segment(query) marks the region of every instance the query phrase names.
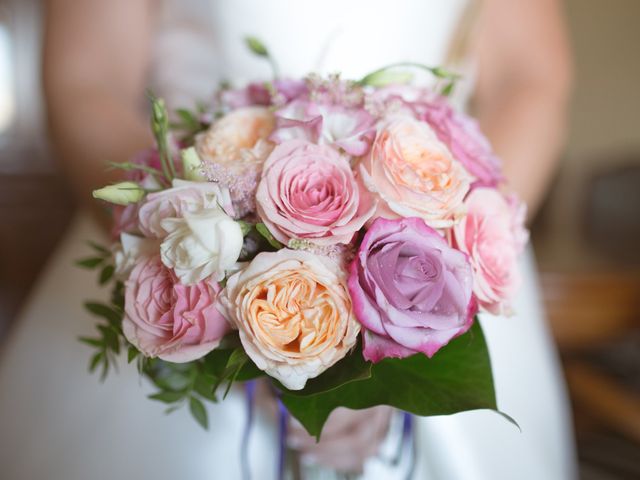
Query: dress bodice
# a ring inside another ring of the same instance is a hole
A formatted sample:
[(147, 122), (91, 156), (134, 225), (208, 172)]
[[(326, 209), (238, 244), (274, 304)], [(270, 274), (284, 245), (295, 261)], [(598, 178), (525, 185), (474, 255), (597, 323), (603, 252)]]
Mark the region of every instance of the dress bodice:
[(285, 76), (301, 76), (310, 72), (323, 73), (341, 72), (346, 78), (357, 78), (381, 66), (400, 61), (412, 61), (441, 66), (469, 0), (327, 0), (319, 2), (289, 0), (164, 0), (158, 18), (152, 61), (151, 84), (173, 106), (189, 106), (194, 100), (207, 98), (220, 80), (230, 80), (237, 84), (270, 77), (269, 65), (248, 52), (243, 40), (246, 35), (256, 36), (265, 43)]

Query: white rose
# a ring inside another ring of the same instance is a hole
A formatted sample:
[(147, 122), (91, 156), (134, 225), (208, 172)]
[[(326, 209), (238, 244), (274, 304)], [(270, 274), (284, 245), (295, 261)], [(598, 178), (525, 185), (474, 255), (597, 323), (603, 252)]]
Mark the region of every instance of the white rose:
[(168, 267), (173, 269), (183, 284), (194, 284), (211, 276), (216, 281), (221, 281), (225, 276), (227, 269), (233, 268), (240, 255), (243, 243), (243, 236), (241, 226), (230, 217), (219, 207), (202, 210), (196, 213), (187, 213), (181, 218), (165, 218), (161, 223), (162, 228), (168, 233), (160, 247), (162, 262)]
[(162, 227), (163, 220), (169, 218), (177, 218), (192, 213), (196, 213), (206, 209), (221, 207), (230, 215), (234, 215), (233, 207), (228, 189), (222, 187), (215, 183), (209, 182), (196, 182), (174, 179), (172, 183), (172, 188), (149, 194), (141, 205), (138, 215), (141, 231), (146, 237), (164, 238), (168, 232)]
[(154, 254), (158, 251), (159, 245), (159, 241), (125, 233), (120, 234), (120, 242), (116, 244), (112, 250), (115, 265), (114, 276), (119, 280), (126, 280), (140, 257)]

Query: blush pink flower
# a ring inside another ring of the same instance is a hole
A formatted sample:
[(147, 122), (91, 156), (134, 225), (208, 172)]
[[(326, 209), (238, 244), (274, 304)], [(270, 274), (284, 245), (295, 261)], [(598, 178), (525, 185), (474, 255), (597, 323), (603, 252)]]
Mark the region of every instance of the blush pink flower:
[(277, 144), (292, 139), (304, 139), (314, 143), (332, 145), (343, 150), (348, 154), (354, 156), (364, 155), (368, 150), (375, 134), (375, 120), (367, 111), (359, 107), (348, 107), (340, 105), (319, 103), (304, 99), (297, 99), (276, 112), (276, 128), (270, 138)]
[(459, 162), (454, 159), (448, 149), (436, 136), (432, 129), (425, 123), (408, 116), (401, 116), (389, 121), (379, 130), (370, 153), (363, 158), (360, 164), (360, 171), (365, 186), (382, 200), (378, 214), (389, 218), (408, 217), (420, 217), (432, 228), (447, 228), (459, 221), (464, 214), (463, 201), (470, 187), (471, 177)]
[(276, 147), (265, 163), (262, 177), (256, 196), (258, 214), (277, 240), (287, 245), (290, 239), (308, 240), (319, 245), (347, 244), (375, 211), (375, 204), (369, 194), (357, 180), (347, 159), (330, 146), (316, 145), (303, 140), (290, 140)]
[(455, 337), (467, 331), (471, 327), (476, 309), (472, 294), (472, 269), (466, 254), (450, 247), (441, 235), (418, 218), (407, 218), (396, 220), (378, 218), (372, 224), (365, 235), (350, 269), (348, 284), (356, 317), (363, 327), (363, 354), (366, 359), (377, 362), (386, 357), (402, 358), (421, 352), (430, 357)]
[(474, 273), (474, 293), (482, 310), (495, 314), (511, 314), (510, 303), (521, 281), (518, 265), (518, 258), (527, 242), (528, 234), (524, 227), (525, 207), (514, 199), (508, 201), (497, 190), (489, 188), (477, 188), (470, 193), (465, 202), (468, 210), (466, 218), (452, 229), (452, 239), (455, 247), (469, 255)]
[(192, 361), (202, 357), (218, 346), (222, 338), (229, 330), (229, 325), (216, 306), (221, 287), (217, 283), (206, 280), (190, 286), (181, 285), (171, 270), (165, 267), (158, 256), (144, 257), (134, 268), (125, 284), (125, 314), (122, 326), (125, 338), (146, 356), (157, 357), (170, 362), (180, 363)]

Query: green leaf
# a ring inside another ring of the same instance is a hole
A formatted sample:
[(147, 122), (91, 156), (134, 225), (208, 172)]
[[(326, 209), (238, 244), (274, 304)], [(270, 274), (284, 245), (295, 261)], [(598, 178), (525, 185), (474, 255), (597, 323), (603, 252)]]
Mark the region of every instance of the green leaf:
[(111, 253), (108, 248), (105, 247), (93, 241), (90, 240), (86, 242), (90, 247), (103, 256), (109, 256), (112, 254)]
[(148, 398), (154, 400), (169, 404), (177, 402), (183, 399), (186, 393), (182, 392), (166, 391), (162, 391), (155, 394), (149, 395), (148, 394)]
[(260, 40), (255, 37), (251, 36), (246, 36), (245, 41), (246, 45), (250, 51), (256, 55), (264, 57), (268, 57), (269, 53), (266, 47)]
[(208, 429), (208, 417), (206, 409), (202, 401), (197, 398), (192, 396), (189, 400), (189, 408), (192, 415), (201, 426), (206, 430)]
[(200, 121), (196, 115), (191, 111), (187, 109), (182, 108), (176, 110), (176, 114), (178, 115), (182, 122), (178, 127), (194, 132), (196, 132), (202, 129)]
[(100, 339), (85, 337), (78, 337), (78, 341), (79, 341), (87, 345), (98, 348), (102, 348), (103, 344), (101, 340)]
[(340, 387), (314, 395), (305, 396), (284, 392), (281, 398), (291, 414), (300, 421), (311, 435), (318, 437), (331, 411), (341, 406), (353, 409), (362, 409), (384, 404), (422, 416), (445, 415), (475, 409), (497, 409), (489, 355), (481, 327), (477, 321), (470, 331), (449, 343), (430, 359), (421, 353), (404, 359), (386, 359), (372, 366), (371, 378), (348, 383)]
[(88, 258), (80, 259), (75, 262), (76, 265), (82, 268), (90, 269), (94, 269), (104, 261), (104, 257), (90, 257)]
[(243, 237), (246, 237), (252, 230), (254, 226), (250, 223), (242, 220), (237, 220), (237, 222), (240, 226), (242, 231)]
[(193, 387), (194, 391), (204, 398), (213, 402), (217, 402), (217, 399), (213, 390), (213, 386), (216, 380), (216, 378), (210, 375), (204, 374), (206, 373), (202, 373), (197, 376)]
[(94, 315), (104, 318), (112, 325), (120, 325), (122, 318), (122, 314), (109, 306), (101, 303), (95, 302), (85, 302), (84, 306), (88, 311)]
[(164, 410), (164, 414), (166, 415), (170, 414), (179, 409), (181, 405), (179, 404), (177, 405), (173, 405)]
[(104, 356), (102, 352), (97, 352), (97, 353), (93, 355), (90, 361), (89, 366), (89, 372), (92, 373), (95, 371), (99, 363), (103, 360)]
[(164, 100), (157, 98), (152, 92), (148, 91), (147, 95), (151, 103), (152, 118), (151, 119), (151, 128), (155, 138), (158, 151), (161, 161), (162, 173), (168, 181), (176, 177), (176, 170), (173, 161), (173, 157), (170, 151), (168, 140), (169, 126), (168, 114)]
[(237, 373), (235, 380), (241, 382), (252, 380), (267, 375), (264, 371), (259, 369), (251, 359), (247, 357), (247, 360), (241, 367)]
[(317, 377), (309, 380), (303, 390), (292, 391), (282, 388), (282, 391), (293, 396), (306, 396), (315, 395), (336, 389), (351, 383), (371, 378), (373, 364), (363, 359), (360, 342), (349, 355)]
[(134, 347), (129, 345), (127, 353), (127, 362), (130, 363), (138, 356), (140, 352)]
[(276, 249), (280, 249), (284, 248), (284, 245), (280, 243), (277, 239), (275, 239), (264, 223), (257, 223), (255, 226), (257, 231), (261, 236), (265, 238), (272, 247)]
[(115, 269), (113, 265), (106, 265), (101, 271), (99, 278), (99, 284), (102, 285), (106, 284), (113, 276), (114, 272)]
[(455, 86), (455, 80), (452, 80), (447, 83), (444, 87), (441, 92), (441, 95), (448, 97), (452, 94)]
[(98, 325), (97, 328), (102, 333), (105, 345), (107, 347), (112, 350), (117, 354), (120, 352), (120, 345), (119, 338), (118, 334), (112, 327), (104, 325)]

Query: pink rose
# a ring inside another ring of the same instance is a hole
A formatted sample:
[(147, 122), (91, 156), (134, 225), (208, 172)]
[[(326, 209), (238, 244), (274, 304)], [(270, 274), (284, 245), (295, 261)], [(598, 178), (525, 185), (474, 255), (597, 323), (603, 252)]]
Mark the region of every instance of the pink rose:
[(372, 224), (365, 235), (356, 257), (351, 265), (348, 285), (356, 317), (363, 327), (363, 354), (366, 359), (376, 362), (387, 357), (403, 358), (421, 352), (430, 357), (453, 338), (467, 331), (472, 324), (476, 308), (472, 295), (472, 268), (466, 255), (450, 247), (442, 236), (418, 218), (406, 218), (398, 220), (387, 220), (379, 217)]
[(365, 186), (382, 200), (379, 215), (389, 218), (408, 217), (419, 217), (425, 220), (428, 225), (434, 228), (446, 228), (456, 223), (464, 214), (463, 200), (469, 190), (471, 178), (461, 164), (454, 159), (448, 149), (436, 136), (432, 129), (425, 123), (408, 116), (393, 119), (384, 125), (379, 131), (369, 154), (363, 158), (360, 164), (360, 170)]
[(275, 130), (270, 138), (277, 144), (292, 139), (305, 139), (314, 143), (332, 145), (343, 150), (351, 156), (362, 156), (368, 151), (375, 134), (374, 118), (363, 108), (312, 102), (305, 99), (298, 99), (288, 104), (276, 112), (277, 121)]
[(475, 177), (474, 186), (489, 186), (494, 187), (500, 183), (503, 179), (500, 160), (492, 151), (490, 143), (482, 133), (476, 121), (462, 113), (455, 111), (444, 98), (439, 98), (438, 100), (429, 104), (428, 108), (424, 109), (421, 118), (431, 126), (440, 140), (447, 145), (455, 158)]
[(496, 190), (488, 188), (477, 188), (470, 193), (465, 202), (468, 210), (466, 218), (452, 229), (454, 247), (469, 255), (474, 271), (474, 292), (480, 306), (485, 310), (494, 314), (510, 314), (510, 302), (520, 283), (520, 275), (518, 267), (518, 258), (527, 241), (528, 234), (523, 225), (525, 214), (525, 207), (514, 200), (509, 202)]
[(264, 82), (256, 83), (251, 83), (244, 88), (224, 90), (220, 93), (221, 100), (224, 105), (232, 109), (254, 105), (271, 106), (276, 99), (280, 103), (284, 103), (290, 101), (307, 92), (307, 88), (304, 80), (290, 79), (284, 79), (274, 80), (270, 90)]
[(291, 140), (278, 145), (265, 162), (262, 179), (258, 187), (256, 199), (259, 215), (277, 240), (285, 244), (291, 239), (308, 240), (319, 245), (345, 244), (350, 242), (355, 234), (375, 212), (375, 205), (367, 191), (357, 182), (347, 159), (329, 146), (317, 145), (301, 140)]
[(138, 216), (140, 225), (140, 229), (145, 236), (157, 238), (164, 238), (168, 232), (162, 225), (163, 220), (169, 218), (180, 218), (189, 213), (199, 213), (205, 210), (223, 208), (228, 215), (235, 216), (228, 189), (220, 187), (218, 184), (210, 182), (193, 182), (182, 180), (173, 180), (173, 187), (165, 190), (147, 195), (139, 210)]
[(180, 363), (192, 361), (202, 357), (218, 346), (222, 337), (230, 330), (226, 320), (217, 309), (217, 297), (221, 290), (217, 283), (206, 280), (190, 286), (181, 285), (171, 270), (165, 267), (158, 256), (144, 257), (134, 268), (125, 284), (125, 314), (122, 325), (124, 336), (146, 356), (157, 357), (170, 362)]

